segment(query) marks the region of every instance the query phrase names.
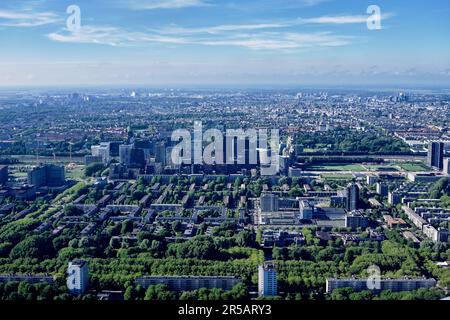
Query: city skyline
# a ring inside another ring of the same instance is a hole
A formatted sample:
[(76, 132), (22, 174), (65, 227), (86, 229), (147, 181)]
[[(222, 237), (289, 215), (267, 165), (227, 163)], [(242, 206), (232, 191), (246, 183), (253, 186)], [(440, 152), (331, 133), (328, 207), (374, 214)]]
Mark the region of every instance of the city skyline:
[[(447, 40), (450, 24), (447, 18), (450, 8), (445, 1), (431, 1), (426, 4), (415, 1), (406, 5), (399, 1), (341, 1), (331, 0), (235, 1), (191, 0), (126, 1), (47, 1), (4, 1), (0, 6), (0, 41), (3, 45), (0, 55), (0, 86), (84, 86), (88, 85), (173, 86), (272, 86), (313, 85), (324, 86), (420, 86), (443, 87), (450, 85), (450, 47)], [(77, 5), (81, 11), (81, 29), (76, 32), (67, 31), (66, 21), (71, 15), (65, 12), (70, 5)], [(368, 5), (377, 5), (381, 10), (381, 30), (371, 30), (367, 27)]]

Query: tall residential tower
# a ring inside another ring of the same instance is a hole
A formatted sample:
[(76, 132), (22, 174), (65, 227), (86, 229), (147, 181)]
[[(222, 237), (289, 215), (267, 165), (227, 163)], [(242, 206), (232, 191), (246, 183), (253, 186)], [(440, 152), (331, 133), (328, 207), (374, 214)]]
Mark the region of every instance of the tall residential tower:
[(270, 262), (265, 262), (264, 264), (259, 266), (258, 281), (258, 290), (259, 296), (275, 296), (278, 294), (277, 285), (277, 273), (276, 268), (274, 264)]

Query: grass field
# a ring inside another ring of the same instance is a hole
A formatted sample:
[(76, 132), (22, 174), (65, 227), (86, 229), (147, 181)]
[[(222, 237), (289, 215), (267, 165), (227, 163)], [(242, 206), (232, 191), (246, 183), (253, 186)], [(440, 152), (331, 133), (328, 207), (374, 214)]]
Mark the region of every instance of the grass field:
[(17, 178), (22, 178), (27, 177), (27, 173), (25, 172), (15, 172), (10, 175)]
[(384, 165), (364, 165), (365, 168), (369, 171), (388, 171), (393, 172), (398, 171), (398, 168), (390, 164), (386, 164)]
[(69, 179), (73, 180), (80, 181), (84, 178), (84, 166), (77, 166), (76, 168), (72, 169), (66, 169), (66, 178)]
[(422, 163), (399, 163), (398, 166), (402, 169), (406, 171), (412, 172), (416, 172), (427, 171), (430, 169), (427, 166)]
[(337, 164), (329, 163), (331, 164), (317, 165), (307, 167), (308, 172), (309, 171), (338, 171), (363, 171), (367, 170), (362, 165), (358, 164)]

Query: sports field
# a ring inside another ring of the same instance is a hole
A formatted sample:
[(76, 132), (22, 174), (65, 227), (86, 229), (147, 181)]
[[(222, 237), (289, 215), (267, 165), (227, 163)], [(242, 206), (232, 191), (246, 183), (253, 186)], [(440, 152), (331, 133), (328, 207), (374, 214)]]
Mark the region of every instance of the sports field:
[(357, 172), (366, 171), (365, 167), (363, 165), (357, 164), (337, 164), (331, 163), (329, 164), (308, 166), (307, 169), (309, 171), (329, 171), (333, 172), (342, 171), (353, 171)]
[(421, 163), (401, 163), (397, 165), (402, 169), (406, 171), (413, 172), (417, 172), (428, 171), (429, 169), (425, 164)]

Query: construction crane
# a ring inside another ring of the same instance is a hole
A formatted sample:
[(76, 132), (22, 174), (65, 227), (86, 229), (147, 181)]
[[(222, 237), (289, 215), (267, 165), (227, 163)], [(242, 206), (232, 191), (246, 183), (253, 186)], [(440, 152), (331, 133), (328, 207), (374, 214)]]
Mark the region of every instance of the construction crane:
[(36, 164), (38, 167), (39, 163), (39, 158), (40, 146), (40, 142), (37, 138), (36, 143), (37, 143), (36, 152)]
[(68, 169), (71, 170), (75, 168), (76, 166), (77, 165), (73, 162), (72, 153), (72, 145), (74, 144), (73, 141), (70, 141), (69, 144), (69, 162), (67, 166)]
[(72, 145), (74, 144), (71, 140), (69, 143), (69, 162), (71, 165), (72, 161)]

